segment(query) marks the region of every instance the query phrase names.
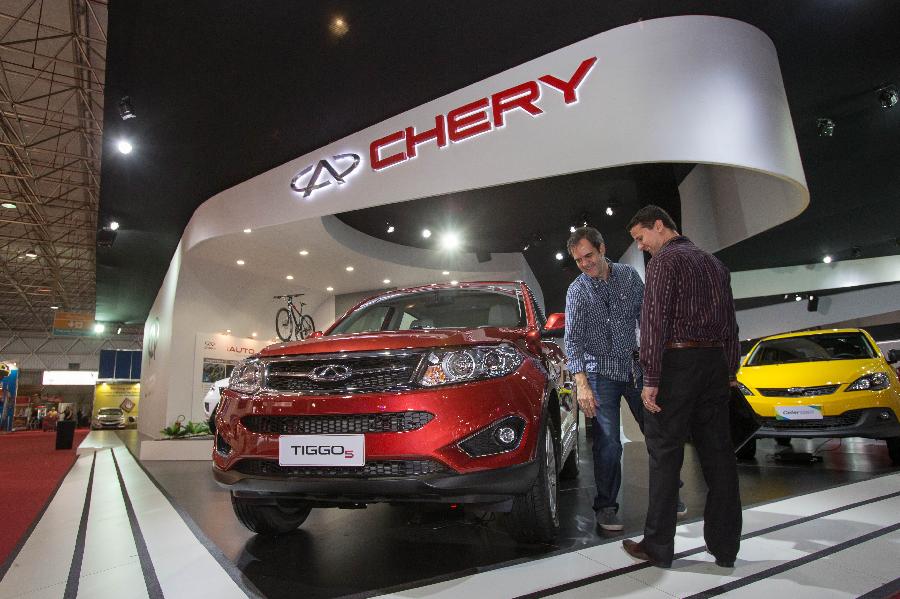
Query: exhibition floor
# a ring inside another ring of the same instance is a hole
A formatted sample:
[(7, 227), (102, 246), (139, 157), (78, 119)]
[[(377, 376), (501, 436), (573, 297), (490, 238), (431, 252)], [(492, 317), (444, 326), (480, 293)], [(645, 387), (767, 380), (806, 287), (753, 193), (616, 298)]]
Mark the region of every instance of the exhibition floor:
[(679, 526), (673, 568), (664, 571), (635, 561), (621, 550), (622, 538), (639, 538), (646, 501), (646, 453), (638, 432), (626, 425), (625, 475), (621, 512), (625, 523), (624, 535), (603, 535), (594, 526), (589, 446), (582, 437), (582, 475), (560, 487), (561, 536), (555, 546), (525, 547), (514, 544), (499, 519), (440, 508), (422, 509), (376, 505), (364, 510), (315, 510), (299, 531), (274, 539), (257, 538), (239, 524), (232, 513), (228, 494), (214, 485), (207, 462), (137, 462), (126, 445), (136, 445), (135, 433), (92, 432), (80, 449), (80, 457), (0, 582), (0, 598), (101, 597), (373, 597), (577, 597), (600, 596), (671, 597), (702, 596), (891, 597), (900, 593), (896, 558), (900, 553), (900, 470), (891, 467), (883, 443), (854, 439), (826, 443), (794, 440), (794, 450), (820, 451), (821, 463), (803, 464), (773, 461), (773, 454), (784, 450), (768, 440), (760, 442), (757, 460), (739, 465), (744, 506), (744, 539), (735, 569), (718, 568), (703, 548), (701, 517), (705, 490), (693, 452), (688, 448), (682, 473), (688, 516)]

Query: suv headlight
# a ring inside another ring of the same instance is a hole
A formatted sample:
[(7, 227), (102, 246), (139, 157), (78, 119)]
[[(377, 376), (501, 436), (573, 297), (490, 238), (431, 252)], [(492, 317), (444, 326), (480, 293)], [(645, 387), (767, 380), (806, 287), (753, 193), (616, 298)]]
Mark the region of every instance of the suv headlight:
[(259, 390), (263, 373), (263, 366), (257, 359), (251, 358), (243, 361), (235, 367), (230, 378), (228, 388), (241, 393), (252, 394)]
[(417, 383), (426, 387), (459, 383), (508, 375), (517, 369), (523, 361), (523, 355), (511, 345), (503, 344), (494, 346), (481, 346), (455, 350), (441, 351), (436, 350), (429, 353), (426, 358), (426, 367)]
[(874, 391), (888, 388), (890, 383), (889, 378), (884, 372), (876, 372), (859, 377), (857, 380), (847, 387), (846, 391), (870, 390)]

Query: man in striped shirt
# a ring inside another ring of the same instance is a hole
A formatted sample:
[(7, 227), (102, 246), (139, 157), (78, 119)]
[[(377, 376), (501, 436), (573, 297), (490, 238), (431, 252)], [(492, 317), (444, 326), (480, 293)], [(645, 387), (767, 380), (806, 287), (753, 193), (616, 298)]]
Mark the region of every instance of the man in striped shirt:
[(661, 567), (669, 567), (673, 558), (676, 515), (673, 507), (678, 490), (678, 476), (682, 464), (684, 444), (689, 435), (697, 451), (708, 490), (704, 515), (704, 536), (707, 547), (719, 566), (732, 568), (738, 551), (741, 529), (741, 508), (736, 465), (729, 429), (729, 385), (734, 385), (739, 359), (738, 332), (728, 270), (717, 258), (703, 251), (677, 232), (673, 219), (661, 208), (651, 205), (641, 209), (629, 223), (629, 232), (642, 251), (648, 251), (652, 257), (646, 269), (646, 286), (641, 316), (641, 363), (644, 373), (642, 396), (646, 442), (649, 455), (649, 500), (643, 541), (623, 541), (627, 553)]
[(582, 273), (567, 288), (565, 346), (568, 367), (576, 382), (576, 398), (586, 418), (595, 418), (593, 426), (593, 454), (594, 474), (597, 493), (594, 504), (598, 525), (604, 530), (617, 531), (624, 527), (618, 513), (617, 496), (621, 485), (622, 471), (621, 467), (622, 447), (620, 437), (620, 399), (623, 395), (640, 425), (643, 410), (640, 401), (639, 370), (635, 360), (637, 318), (640, 313), (644, 285), (638, 273), (629, 265), (614, 263), (606, 258), (602, 235), (595, 228), (583, 227), (572, 233), (566, 246)]

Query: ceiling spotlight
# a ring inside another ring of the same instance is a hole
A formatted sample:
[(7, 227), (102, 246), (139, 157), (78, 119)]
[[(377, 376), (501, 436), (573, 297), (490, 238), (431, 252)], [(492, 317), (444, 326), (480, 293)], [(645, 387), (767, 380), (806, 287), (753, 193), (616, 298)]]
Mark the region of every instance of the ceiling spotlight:
[(452, 280), (451, 279), (450, 284), (454, 286), (458, 285), (458, 281), (456, 280)]
[(230, 329), (226, 329), (226, 334), (229, 334), (233, 331)]
[(24, 255), (29, 258), (33, 259), (37, 258), (38, 254), (37, 253), (34, 249), (28, 249), (30, 250), (26, 250)]
[(384, 279), (382, 283), (386, 285), (391, 283), (391, 280), (389, 279)]
[(432, 234), (430, 230), (426, 228), (422, 230), (422, 234), (423, 238), (430, 238), (431, 234)]
[(393, 224), (387, 223), (387, 227), (386, 232), (389, 234), (393, 233), (395, 230), (395, 228)]
[(292, 275), (286, 275), (286, 280), (293, 280), (294, 278), (294, 276)]
[(241, 259), (237, 259), (239, 260), (236, 260), (236, 264), (241, 266), (245, 264), (245, 261)]
[(243, 229), (243, 233), (248, 234), (252, 232), (252, 229), (248, 228), (244, 228), (246, 229)]
[(556, 260), (561, 261), (564, 259), (564, 254), (561, 252), (557, 252), (555, 255)]
[(608, 205), (605, 211), (605, 212), (608, 216), (612, 216), (614, 215), (614, 211), (612, 207)]
[(118, 104), (118, 108), (120, 116), (122, 120), (127, 120), (132, 119), (136, 117), (131, 101), (130, 96), (124, 95), (120, 100)]
[(348, 266), (344, 269), (348, 272), (352, 272), (354, 271), (354, 267), (352, 266)]
[(524, 252), (525, 251), (529, 250), (530, 246), (530, 245), (527, 241), (525, 244), (524, 243), (522, 248)]
[(331, 286), (327, 286), (329, 287), (326, 287), (326, 291), (331, 292), (335, 289)]
[(823, 137), (832, 137), (834, 133), (835, 123), (832, 119), (826, 118), (819, 118), (816, 122), (817, 126), (817, 130), (818, 136)]
[(862, 248), (859, 246), (852, 246), (851, 250), (851, 254), (853, 258), (857, 258), (861, 257), (862, 253)]
[(451, 272), (444, 270), (446, 271), (442, 271), (442, 275), (449, 275), (450, 273)]
[(10, 202), (3, 202), (0, 206), (1, 207), (7, 209), (14, 209), (18, 206), (14, 203)]
[(116, 334), (119, 335), (120, 335), (122, 331), (122, 327), (120, 325), (117, 329)]
[(453, 250), (457, 249), (460, 245), (460, 239), (458, 234), (453, 232), (447, 232), (442, 235), (441, 242), (442, 247), (446, 250)]
[(886, 109), (895, 106), (900, 98), (898, 95), (898, 90), (893, 86), (887, 86), (879, 90), (879, 98), (882, 108)]
[(251, 335), (252, 337), (256, 338), (258, 335), (258, 333), (256, 332), (252, 332)]
[(306, 256), (310, 253), (306, 250), (302, 250), (298, 253), (302, 256)]
[(825, 255), (822, 260), (824, 264), (830, 264), (832, 261), (832, 257), (829, 255)]
[(576, 230), (576, 226), (572, 225), (569, 229), (570, 233), (574, 233)]
[(119, 152), (126, 155), (132, 152), (133, 146), (129, 141), (122, 139), (117, 144), (117, 148)]
[(797, 302), (801, 301), (803, 299), (801, 295), (797, 294), (796, 294), (794, 298)]
[(104, 332), (105, 330), (105, 325), (101, 323), (96, 323), (93, 328), (94, 332), (99, 334)]
[(788, 300), (790, 298), (789, 294), (785, 294), (783, 298), (784, 300)]
[(51, 305), (50, 308), (52, 310), (58, 310), (59, 308), (59, 306)]
[(329, 29), (335, 37), (341, 37), (345, 35), (349, 30), (349, 26), (345, 19), (341, 17), (336, 17), (329, 23)]
[(109, 229), (113, 231), (117, 231), (120, 227), (120, 224), (116, 221), (111, 221), (109, 224)]

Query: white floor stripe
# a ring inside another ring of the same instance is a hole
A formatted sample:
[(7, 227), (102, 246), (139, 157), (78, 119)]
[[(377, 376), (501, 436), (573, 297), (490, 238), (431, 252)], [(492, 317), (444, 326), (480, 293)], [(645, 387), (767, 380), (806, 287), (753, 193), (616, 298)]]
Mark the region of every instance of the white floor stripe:
[(80, 456), (64, 480), (43, 516), (0, 583), (0, 599), (10, 599), (15, 597), (42, 598), (61, 598), (64, 593), (81, 518), (91, 467), (92, 455)]
[[(618, 541), (574, 552), (383, 596), (397, 598), (427, 597), (443, 599), (479, 597), (509, 597), (531, 593), (631, 565), (637, 562), (623, 551)], [(708, 583), (701, 587), (688, 584), (695, 592), (721, 584), (751, 573), (749, 563), (767, 560), (784, 560), (802, 556), (893, 523), (900, 517), (900, 497), (864, 506), (792, 528), (742, 542), (737, 568), (733, 574), (712, 564), (712, 558), (704, 552), (688, 558), (698, 563), (687, 568)], [(744, 511), (743, 533), (752, 533), (768, 527), (900, 490), (900, 473), (762, 505)], [(664, 579), (683, 581), (680, 570), (648, 569), (570, 591), (562, 595), (566, 597), (611, 596), (627, 592), (629, 597), (670, 597), (679, 590), (648, 588), (647, 584), (661, 584)], [(677, 527), (675, 552), (691, 550), (703, 546), (702, 521)], [(771, 551), (781, 549), (776, 558)], [(772, 567), (771, 563), (754, 570)], [(743, 567), (747, 573), (738, 572)]]
[(90, 512), (86, 534), (78, 595), (79, 599), (88, 599), (98, 597), (97, 591), (102, 588), (107, 597), (120, 597), (147, 598), (147, 594), (138, 554), (113, 460), (109, 450), (100, 450), (97, 454)]
[(121, 447), (114, 450), (152, 561), (164, 595), (167, 599), (192, 598), (230, 599), (247, 596), (197, 539), (174, 508), (138, 465), (126, 448)]

